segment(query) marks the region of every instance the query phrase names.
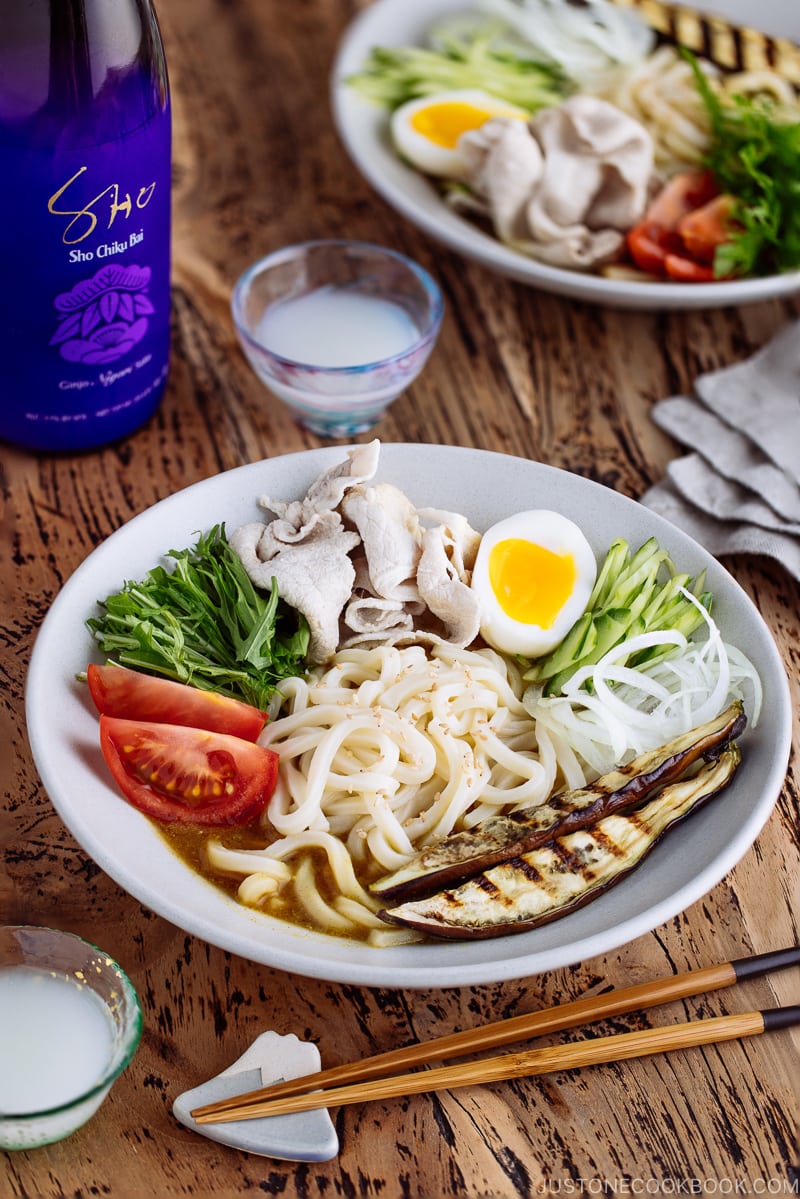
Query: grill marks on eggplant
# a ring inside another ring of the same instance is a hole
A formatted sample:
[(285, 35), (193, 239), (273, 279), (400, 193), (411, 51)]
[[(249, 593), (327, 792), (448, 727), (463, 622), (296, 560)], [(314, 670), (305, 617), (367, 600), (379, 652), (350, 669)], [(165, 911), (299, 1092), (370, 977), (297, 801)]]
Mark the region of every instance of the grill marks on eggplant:
[(457, 832), (422, 850), (399, 870), (373, 883), (369, 889), (378, 899), (402, 902), (423, 897), (452, 886), (515, 855), (526, 853), (562, 834), (594, 825), (609, 814), (636, 808), (668, 784), (684, 776), (699, 760), (712, 760), (745, 729), (746, 719), (741, 702), (735, 701), (718, 717), (606, 774), (586, 788), (561, 792), (539, 807), (487, 819), (468, 832)]
[(516, 855), (464, 882), (456, 888), (381, 911), (381, 918), (439, 938), (456, 939), (486, 938), (530, 930), (576, 910), (611, 888), (640, 864), (668, 830), (728, 786), (742, 760), (738, 746), (732, 742), (687, 777), (670, 784), (635, 813), (614, 813), (600, 820), (594, 827), (563, 834), (527, 853)]

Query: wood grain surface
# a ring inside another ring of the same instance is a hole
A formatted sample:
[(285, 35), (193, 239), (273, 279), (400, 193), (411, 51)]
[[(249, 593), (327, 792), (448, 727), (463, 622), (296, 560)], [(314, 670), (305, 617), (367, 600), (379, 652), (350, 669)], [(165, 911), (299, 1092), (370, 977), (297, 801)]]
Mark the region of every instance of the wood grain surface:
[[(350, 0), (171, 0), (159, 10), (174, 94), (174, 257), (173, 360), (167, 396), (150, 424), (120, 444), (80, 456), (40, 456), (1, 448), (3, 515), (0, 549), (2, 773), (0, 905), (2, 922), (56, 924), (98, 942), (128, 970), (144, 1004), (145, 1030), (140, 1050), (96, 1117), (77, 1134), (53, 1146), (0, 1157), (0, 1196), (24, 1199), (232, 1195), (509, 1199), (538, 1195), (797, 1195), (800, 1041), (790, 1031), (625, 1063), (333, 1111), (341, 1152), (328, 1164), (300, 1165), (239, 1153), (187, 1131), (171, 1117), (172, 1099), (231, 1063), (259, 1032), (269, 1028), (317, 1041), (325, 1066), (571, 998), (793, 943), (800, 934), (800, 839), (796, 757), (778, 805), (752, 850), (710, 894), (667, 924), (612, 953), (550, 974), (497, 985), (420, 991), (358, 988), (291, 976), (232, 956), (178, 930), (122, 892), (83, 852), (58, 819), (40, 782), (26, 740), (23, 701), (27, 665), (35, 633), (60, 587), (91, 550), (134, 515), (183, 486), (243, 463), (315, 446), (253, 377), (235, 343), (228, 307), (232, 282), (248, 263), (275, 246), (312, 237), (344, 235), (384, 243), (413, 256), (433, 272), (445, 291), (447, 313), (439, 345), (426, 370), (376, 430), (383, 441), (438, 442), (499, 450), (563, 467), (637, 498), (679, 450), (648, 418), (655, 399), (690, 389), (695, 375), (748, 356), (799, 310), (790, 300), (706, 313), (621, 313), (557, 298), (508, 281), (445, 251), (393, 212), (360, 178), (340, 147), (329, 112), (328, 79), (337, 41), (359, 6)], [(762, 611), (782, 652), (798, 710), (799, 589), (777, 564), (742, 556), (725, 563)], [(604, 1033), (799, 1001), (800, 975), (796, 969), (734, 989), (603, 1022)]]

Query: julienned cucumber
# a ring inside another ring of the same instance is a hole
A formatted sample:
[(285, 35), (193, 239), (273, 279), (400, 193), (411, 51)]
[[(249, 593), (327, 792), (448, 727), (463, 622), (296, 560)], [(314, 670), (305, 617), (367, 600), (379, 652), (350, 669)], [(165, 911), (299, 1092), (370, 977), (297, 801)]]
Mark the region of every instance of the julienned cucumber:
[(403, 47), (377, 46), (372, 49), (363, 70), (349, 78), (347, 82), (369, 100), (392, 109), (411, 99), (450, 90), (479, 89), (507, 102), (532, 111), (559, 103), (571, 89), (558, 66), (535, 58), (530, 47), (521, 44), (517, 49), (506, 36), (500, 36), (497, 22), (488, 21), (477, 27), (456, 32), (441, 28), (432, 34), (435, 45), (427, 47), (407, 46)]
[[(689, 575), (677, 573), (668, 553), (651, 537), (633, 554), (624, 538), (613, 542), (602, 564), (585, 611), (555, 650), (533, 664), (523, 675), (526, 680), (544, 684), (544, 695), (560, 694), (563, 686), (579, 667), (596, 663), (611, 649), (623, 641), (645, 632), (676, 629), (687, 637), (704, 622), (702, 614), (683, 592), (691, 593), (707, 611), (711, 608), (711, 593), (703, 591), (705, 571), (692, 580)], [(657, 647), (633, 654), (627, 664), (634, 668), (664, 651)]]

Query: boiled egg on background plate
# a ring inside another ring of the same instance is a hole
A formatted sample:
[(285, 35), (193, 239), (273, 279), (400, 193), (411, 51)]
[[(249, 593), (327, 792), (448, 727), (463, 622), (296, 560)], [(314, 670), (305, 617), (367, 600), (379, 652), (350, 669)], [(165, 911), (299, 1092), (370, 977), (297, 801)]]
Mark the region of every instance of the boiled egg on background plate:
[(546, 510), (534, 510), (516, 514), (497, 523), (483, 534), (472, 574), (471, 586), (478, 599), (482, 637), (498, 651), (534, 658), (548, 653), (558, 645), (587, 606), (597, 575), (595, 556), (585, 536), (576, 524), (561, 514)]
[(479, 128), (489, 120), (500, 117), (528, 120), (530, 113), (480, 90), (469, 89), (443, 92), (410, 100), (396, 109), (391, 118), (391, 136), (398, 153), (424, 173), (457, 180), (465, 174), (466, 163), (458, 147), (459, 138), (465, 133)]

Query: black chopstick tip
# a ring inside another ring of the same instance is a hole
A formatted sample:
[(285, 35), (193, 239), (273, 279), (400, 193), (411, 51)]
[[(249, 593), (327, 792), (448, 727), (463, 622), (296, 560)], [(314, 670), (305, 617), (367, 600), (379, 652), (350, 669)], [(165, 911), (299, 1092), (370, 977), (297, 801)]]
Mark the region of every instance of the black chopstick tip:
[(736, 976), (737, 981), (761, 975), (775, 970), (779, 970), (800, 964), (800, 946), (795, 945), (787, 948), (735, 960), (731, 962)]
[(791, 1027), (800, 1024), (800, 1005), (791, 1005), (773, 1009), (769, 1009), (761, 1012), (765, 1032), (774, 1031)]

